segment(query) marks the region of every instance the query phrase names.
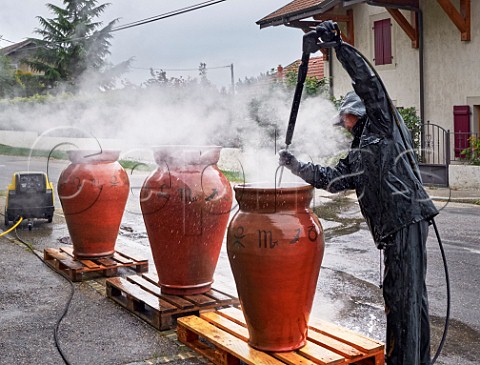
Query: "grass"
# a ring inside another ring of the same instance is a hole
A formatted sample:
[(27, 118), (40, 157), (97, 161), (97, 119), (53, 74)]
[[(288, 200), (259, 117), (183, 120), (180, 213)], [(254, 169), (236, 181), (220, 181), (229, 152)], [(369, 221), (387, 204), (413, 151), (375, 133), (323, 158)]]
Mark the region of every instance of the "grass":
[(140, 171), (152, 171), (156, 168), (154, 164), (149, 164), (132, 160), (119, 160), (120, 165), (126, 170), (130, 170), (135, 171), (133, 170)]
[(67, 153), (63, 151), (53, 151), (33, 149), (20, 147), (13, 147), (1, 144), (0, 145), (0, 155), (19, 156), (28, 156), (39, 157), (44, 157), (48, 158), (49, 157), (57, 159), (67, 159)]
[(234, 182), (244, 182), (244, 178), (243, 174), (239, 173), (240, 172), (225, 170), (221, 170), (222, 172), (229, 181)]

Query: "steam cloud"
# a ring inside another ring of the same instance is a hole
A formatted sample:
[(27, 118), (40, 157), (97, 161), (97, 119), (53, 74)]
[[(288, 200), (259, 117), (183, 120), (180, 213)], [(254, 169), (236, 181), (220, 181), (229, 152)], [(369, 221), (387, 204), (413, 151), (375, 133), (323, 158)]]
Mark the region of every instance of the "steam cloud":
[[(243, 169), (247, 182), (266, 181), (273, 182), (278, 164), (278, 150), (285, 147), (284, 142), (293, 96), (293, 91), (267, 84), (244, 86), (234, 95), (220, 93), (212, 87), (202, 87), (197, 84), (185, 84), (189, 86), (175, 87), (127, 88), (103, 93), (84, 93), (74, 97), (57, 98), (53, 101), (31, 104), (2, 104), (0, 111), (1, 129), (34, 131), (59, 137), (95, 137), (100, 140), (104, 138), (121, 140), (122, 153), (128, 155), (128, 151), (139, 150), (149, 151), (151, 147), (162, 145), (204, 145), (213, 144), (225, 147), (242, 147), (238, 160), (238, 170)], [(301, 103), (292, 144), (290, 150), (304, 161), (325, 162), (346, 146), (344, 133), (332, 126), (331, 119), (337, 113), (334, 104), (322, 97), (306, 98)], [(285, 181), (295, 180), (292, 174), (285, 172)], [(92, 142), (92, 148), (96, 148), (96, 142)]]

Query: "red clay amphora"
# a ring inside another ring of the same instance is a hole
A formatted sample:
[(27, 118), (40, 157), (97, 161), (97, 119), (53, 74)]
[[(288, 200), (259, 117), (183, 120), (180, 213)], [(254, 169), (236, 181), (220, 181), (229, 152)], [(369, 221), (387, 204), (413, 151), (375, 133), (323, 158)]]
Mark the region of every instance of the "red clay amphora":
[(245, 184), (235, 186), (235, 197), (239, 205), (239, 209), (230, 222), (227, 234), (227, 252), (249, 332), (249, 345), (259, 350), (280, 352), (297, 349), (305, 345), (307, 337), (307, 326), (312, 305), (324, 251), (324, 239), (322, 227), (318, 219), (309, 207), (313, 194), (313, 187), (309, 185), (283, 183), (280, 189), (262, 184)]
[(154, 149), (154, 157), (158, 167), (144, 182), (140, 195), (140, 203), (161, 290), (164, 294), (184, 295), (199, 294), (210, 290), (222, 243), (224, 239), (232, 202), (232, 190), (229, 182), (217, 167), (221, 149), (217, 146), (163, 146)]
[(129, 193), (129, 181), (127, 173), (117, 161), (119, 156), (119, 151), (104, 151), (76, 150), (67, 152), (71, 163), (61, 174), (58, 183), (58, 193), (61, 203), (72, 242), (74, 256), (79, 259), (110, 257), (114, 254), (116, 242), (120, 225)]

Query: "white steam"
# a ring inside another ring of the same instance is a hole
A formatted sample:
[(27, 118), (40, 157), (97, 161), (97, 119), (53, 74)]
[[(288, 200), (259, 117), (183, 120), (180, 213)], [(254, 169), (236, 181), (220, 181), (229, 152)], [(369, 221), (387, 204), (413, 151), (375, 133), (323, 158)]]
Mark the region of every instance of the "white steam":
[[(93, 140), (91, 148), (97, 147), (92, 135), (100, 141), (113, 139), (119, 141), (123, 153), (128, 155), (128, 151), (149, 150), (154, 146), (170, 144), (185, 145), (220, 145), (226, 147), (241, 147), (237, 167), (245, 173), (247, 182), (268, 181), (273, 182), (278, 165), (278, 150), (284, 148), (285, 133), (289, 118), (293, 95), (292, 91), (266, 84), (241, 87), (234, 96), (219, 93), (216, 89), (193, 84), (186, 84), (190, 86), (175, 87), (129, 88), (101, 93), (62, 97), (41, 103), (21, 104), (2, 104), (0, 111), (0, 129), (31, 131), (59, 138), (80, 137)], [(323, 97), (311, 97), (302, 101), (290, 150), (304, 161), (320, 162), (322, 158), (327, 158), (337, 154), (344, 146), (344, 136), (338, 128), (333, 127), (331, 120), (336, 113), (334, 105)], [(285, 170), (285, 181), (292, 181), (294, 176)]]

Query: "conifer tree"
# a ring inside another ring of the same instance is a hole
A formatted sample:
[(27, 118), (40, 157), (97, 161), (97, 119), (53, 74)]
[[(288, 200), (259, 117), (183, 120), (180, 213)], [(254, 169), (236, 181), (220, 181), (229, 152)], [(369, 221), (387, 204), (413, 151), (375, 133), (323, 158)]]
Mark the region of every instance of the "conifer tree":
[[(27, 63), (35, 70), (42, 73), (44, 81), (48, 88), (54, 88), (62, 84), (68, 91), (77, 91), (81, 77), (87, 73), (92, 76), (108, 75), (109, 80), (103, 79), (102, 83), (108, 83), (116, 74), (110, 71), (105, 73), (107, 66), (105, 59), (110, 53), (109, 49), (112, 29), (117, 19), (112, 20), (106, 26), (102, 27), (102, 22), (96, 20), (110, 4), (97, 5), (98, 0), (63, 0), (64, 7), (57, 6), (50, 3), (46, 5), (55, 16), (51, 18), (38, 17), (41, 27), (34, 31), (43, 38), (39, 39), (32, 38), (37, 47), (35, 54)], [(128, 67), (129, 60), (116, 67), (124, 72)]]

